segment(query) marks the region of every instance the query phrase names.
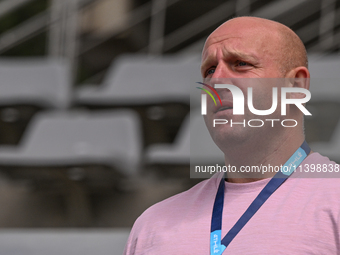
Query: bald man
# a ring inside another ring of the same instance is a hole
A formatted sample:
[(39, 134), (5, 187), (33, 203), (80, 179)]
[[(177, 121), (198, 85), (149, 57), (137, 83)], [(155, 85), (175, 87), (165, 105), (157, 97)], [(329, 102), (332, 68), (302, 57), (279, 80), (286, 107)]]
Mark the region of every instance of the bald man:
[[(340, 183), (336, 178), (321, 179), (311, 178), (298, 178), (300, 173), (279, 171), (266, 172), (262, 175), (254, 175), (239, 171), (220, 174), (208, 180), (203, 181), (189, 190), (165, 200), (149, 208), (136, 221), (131, 232), (124, 254), (148, 255), (159, 254), (314, 254), (340, 254), (340, 239), (339, 235), (340, 207), (339, 203)], [(279, 23), (265, 19), (250, 17), (241, 17), (227, 21), (215, 30), (207, 39), (202, 54), (201, 72), (205, 84), (214, 85), (224, 83), (233, 85), (246, 96), (249, 87), (253, 88), (252, 101), (255, 109), (265, 110), (271, 108), (272, 102), (271, 92), (273, 87), (309, 90), (309, 76), (307, 56), (304, 45), (295, 33), (287, 27)], [(247, 108), (243, 115), (234, 115), (233, 96), (230, 89), (216, 88), (223, 104), (215, 106), (211, 100), (207, 99), (207, 112), (204, 118), (211, 137), (225, 155), (225, 164), (234, 166), (238, 170), (243, 166), (301, 166), (306, 167), (319, 164), (335, 169), (339, 165), (312, 151), (304, 141), (303, 122), (303, 111), (294, 105), (287, 105), (286, 118), (297, 120), (297, 125), (291, 128), (278, 125), (274, 127), (268, 125), (258, 128), (242, 125), (214, 125), (214, 119), (224, 119), (240, 123), (244, 120), (269, 118), (274, 119), (282, 119), (280, 107), (273, 111), (267, 116), (258, 116)], [(292, 99), (301, 99), (305, 97), (305, 93), (290, 93), (288, 97)]]
[[(237, 85), (246, 96), (249, 85), (253, 87), (253, 104), (258, 109), (270, 109), (272, 102), (272, 87), (285, 87), (284, 79), (294, 78), (296, 82), (291, 86), (309, 89), (308, 79), (310, 76), (307, 67), (307, 55), (303, 44), (296, 34), (286, 26), (276, 22), (259, 18), (249, 17), (243, 17), (230, 20), (215, 30), (208, 38), (203, 49), (201, 70), (202, 76), (207, 82), (220, 83), (229, 83), (238, 79)], [(232, 109), (215, 112), (212, 100), (208, 104), (208, 113), (204, 117), (209, 131), (213, 139), (220, 149), (224, 152), (226, 165), (241, 166), (270, 165), (280, 165), (285, 163), (295, 150), (304, 142), (303, 123), (303, 113), (295, 107), (288, 108), (287, 119), (297, 120), (297, 127), (291, 128), (282, 127), (276, 123), (275, 128), (267, 124), (260, 128), (238, 125), (230, 128), (226, 125), (219, 125), (213, 126), (213, 119), (231, 119), (235, 122), (241, 123), (245, 119), (264, 119), (281, 119), (281, 110), (279, 106), (272, 115), (258, 116), (246, 110), (245, 115), (232, 116)], [(230, 92), (225, 89), (218, 90), (223, 105), (227, 105), (232, 100)], [(236, 174), (236, 178), (229, 178), (229, 181), (235, 181), (240, 182), (247, 181), (249, 173), (242, 178), (241, 174)], [(302, 97), (302, 94), (295, 94), (294, 98)], [(280, 107), (281, 100), (277, 100)], [(279, 78), (274, 80), (266, 78)], [(260, 144), (262, 149), (257, 149)], [(234, 173), (228, 175), (234, 177)]]

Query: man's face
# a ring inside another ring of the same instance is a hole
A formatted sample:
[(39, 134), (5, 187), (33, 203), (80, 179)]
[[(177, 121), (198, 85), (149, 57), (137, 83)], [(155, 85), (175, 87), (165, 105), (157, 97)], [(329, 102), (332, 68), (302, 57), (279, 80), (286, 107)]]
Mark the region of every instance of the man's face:
[[(253, 128), (241, 125), (235, 125), (231, 128), (229, 124), (223, 125), (217, 125), (213, 128), (213, 119), (226, 119), (235, 122), (252, 119), (280, 118), (280, 107), (272, 114), (268, 116), (259, 116), (255, 115), (248, 110), (247, 103), (247, 87), (253, 87), (253, 104), (256, 109), (261, 110), (266, 110), (272, 107), (272, 87), (280, 87), (273, 79), (255, 79), (258, 78), (283, 78), (284, 76), (278, 63), (280, 62), (279, 47), (280, 39), (273, 26), (265, 24), (261, 21), (256, 21), (246, 18), (242, 18), (229, 21), (217, 29), (209, 36), (203, 49), (201, 70), (202, 76), (205, 82), (213, 86), (215, 84), (233, 84), (241, 89), (245, 98), (245, 115), (232, 115), (232, 109), (228, 109), (220, 108), (220, 105), (215, 106), (210, 97), (208, 97), (207, 110), (207, 115), (204, 116), (207, 127), (215, 142), (222, 150), (221, 146), (225, 145), (225, 142), (235, 140), (239, 143), (248, 139), (253, 135), (266, 135), (268, 128)], [(232, 96), (230, 91), (226, 89), (216, 89), (222, 100), (222, 104), (228, 106), (232, 105)]]

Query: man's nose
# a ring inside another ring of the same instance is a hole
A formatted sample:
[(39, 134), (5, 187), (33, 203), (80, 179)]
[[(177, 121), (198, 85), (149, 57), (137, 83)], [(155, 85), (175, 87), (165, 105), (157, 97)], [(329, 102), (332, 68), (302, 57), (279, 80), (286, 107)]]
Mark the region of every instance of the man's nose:
[[(232, 82), (232, 78), (234, 78), (233, 73), (229, 66), (225, 63), (223, 62), (221, 63), (220, 63), (216, 66), (215, 71), (211, 77), (210, 81), (213, 86), (216, 84), (233, 84)], [(218, 92), (227, 90), (225, 89), (216, 89)]]
[(232, 78), (232, 71), (227, 63), (223, 62), (220, 62), (216, 67), (214, 72), (211, 78), (218, 79), (228, 78)]

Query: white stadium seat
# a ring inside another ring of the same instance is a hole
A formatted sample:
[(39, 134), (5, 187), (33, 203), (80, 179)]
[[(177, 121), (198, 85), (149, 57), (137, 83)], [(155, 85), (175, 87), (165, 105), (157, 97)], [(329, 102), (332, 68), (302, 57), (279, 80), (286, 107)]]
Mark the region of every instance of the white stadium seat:
[(190, 104), (190, 89), (192, 84), (201, 80), (200, 71), (200, 61), (171, 56), (165, 57), (150, 58), (142, 55), (126, 55), (116, 59), (108, 71), (102, 86), (81, 86), (76, 93), (76, 103), (87, 105), (143, 105), (176, 102)]
[(41, 110), (52, 109), (58, 109), (62, 110), (70, 107), (72, 98), (71, 96), (72, 88), (69, 63), (67, 61), (45, 58), (30, 58), (26, 59), (20, 58), (0, 58), (0, 144), (18, 144), (27, 125), (34, 115)]
[(221, 150), (216, 145), (211, 138), (209, 133), (205, 125), (203, 117), (198, 110), (193, 110), (186, 118), (173, 144), (159, 144), (151, 145), (147, 148), (146, 155), (146, 162), (150, 164), (190, 164), (191, 161), (197, 163), (224, 163), (224, 156)]
[(20, 144), (16, 147), (8, 146), (0, 146), (0, 165), (13, 166), (55, 166), (89, 164), (103, 164), (117, 168), (124, 175), (132, 175), (138, 172), (141, 156), (142, 145), (140, 131), (140, 125), (138, 115), (129, 110), (113, 110), (101, 112), (91, 113), (74, 111), (64, 112), (44, 112), (37, 115), (30, 124)]
[(2, 58), (0, 61), (0, 106), (13, 105), (35, 105), (44, 108), (51, 108), (64, 109), (69, 107), (71, 102), (71, 91), (70, 68), (69, 64), (67, 62), (60, 60), (43, 58), (29, 59), (10, 59)]

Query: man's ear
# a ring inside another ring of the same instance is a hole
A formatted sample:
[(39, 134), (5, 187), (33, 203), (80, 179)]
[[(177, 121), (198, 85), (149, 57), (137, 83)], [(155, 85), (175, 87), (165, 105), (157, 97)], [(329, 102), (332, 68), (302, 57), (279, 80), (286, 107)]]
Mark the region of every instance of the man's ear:
[[(285, 77), (285, 78), (289, 78), (292, 82), (293, 87), (299, 88), (303, 88), (309, 90), (310, 84), (310, 75), (309, 71), (306, 67), (302, 66), (301, 66), (293, 69), (288, 72), (287, 73)], [(305, 96), (305, 94), (301, 93), (292, 93), (291, 96), (291, 98), (304, 98)]]
[(299, 66), (299, 67), (294, 68), (287, 72), (285, 76), (285, 78), (310, 78), (310, 74), (308, 69), (307, 68), (303, 66)]

